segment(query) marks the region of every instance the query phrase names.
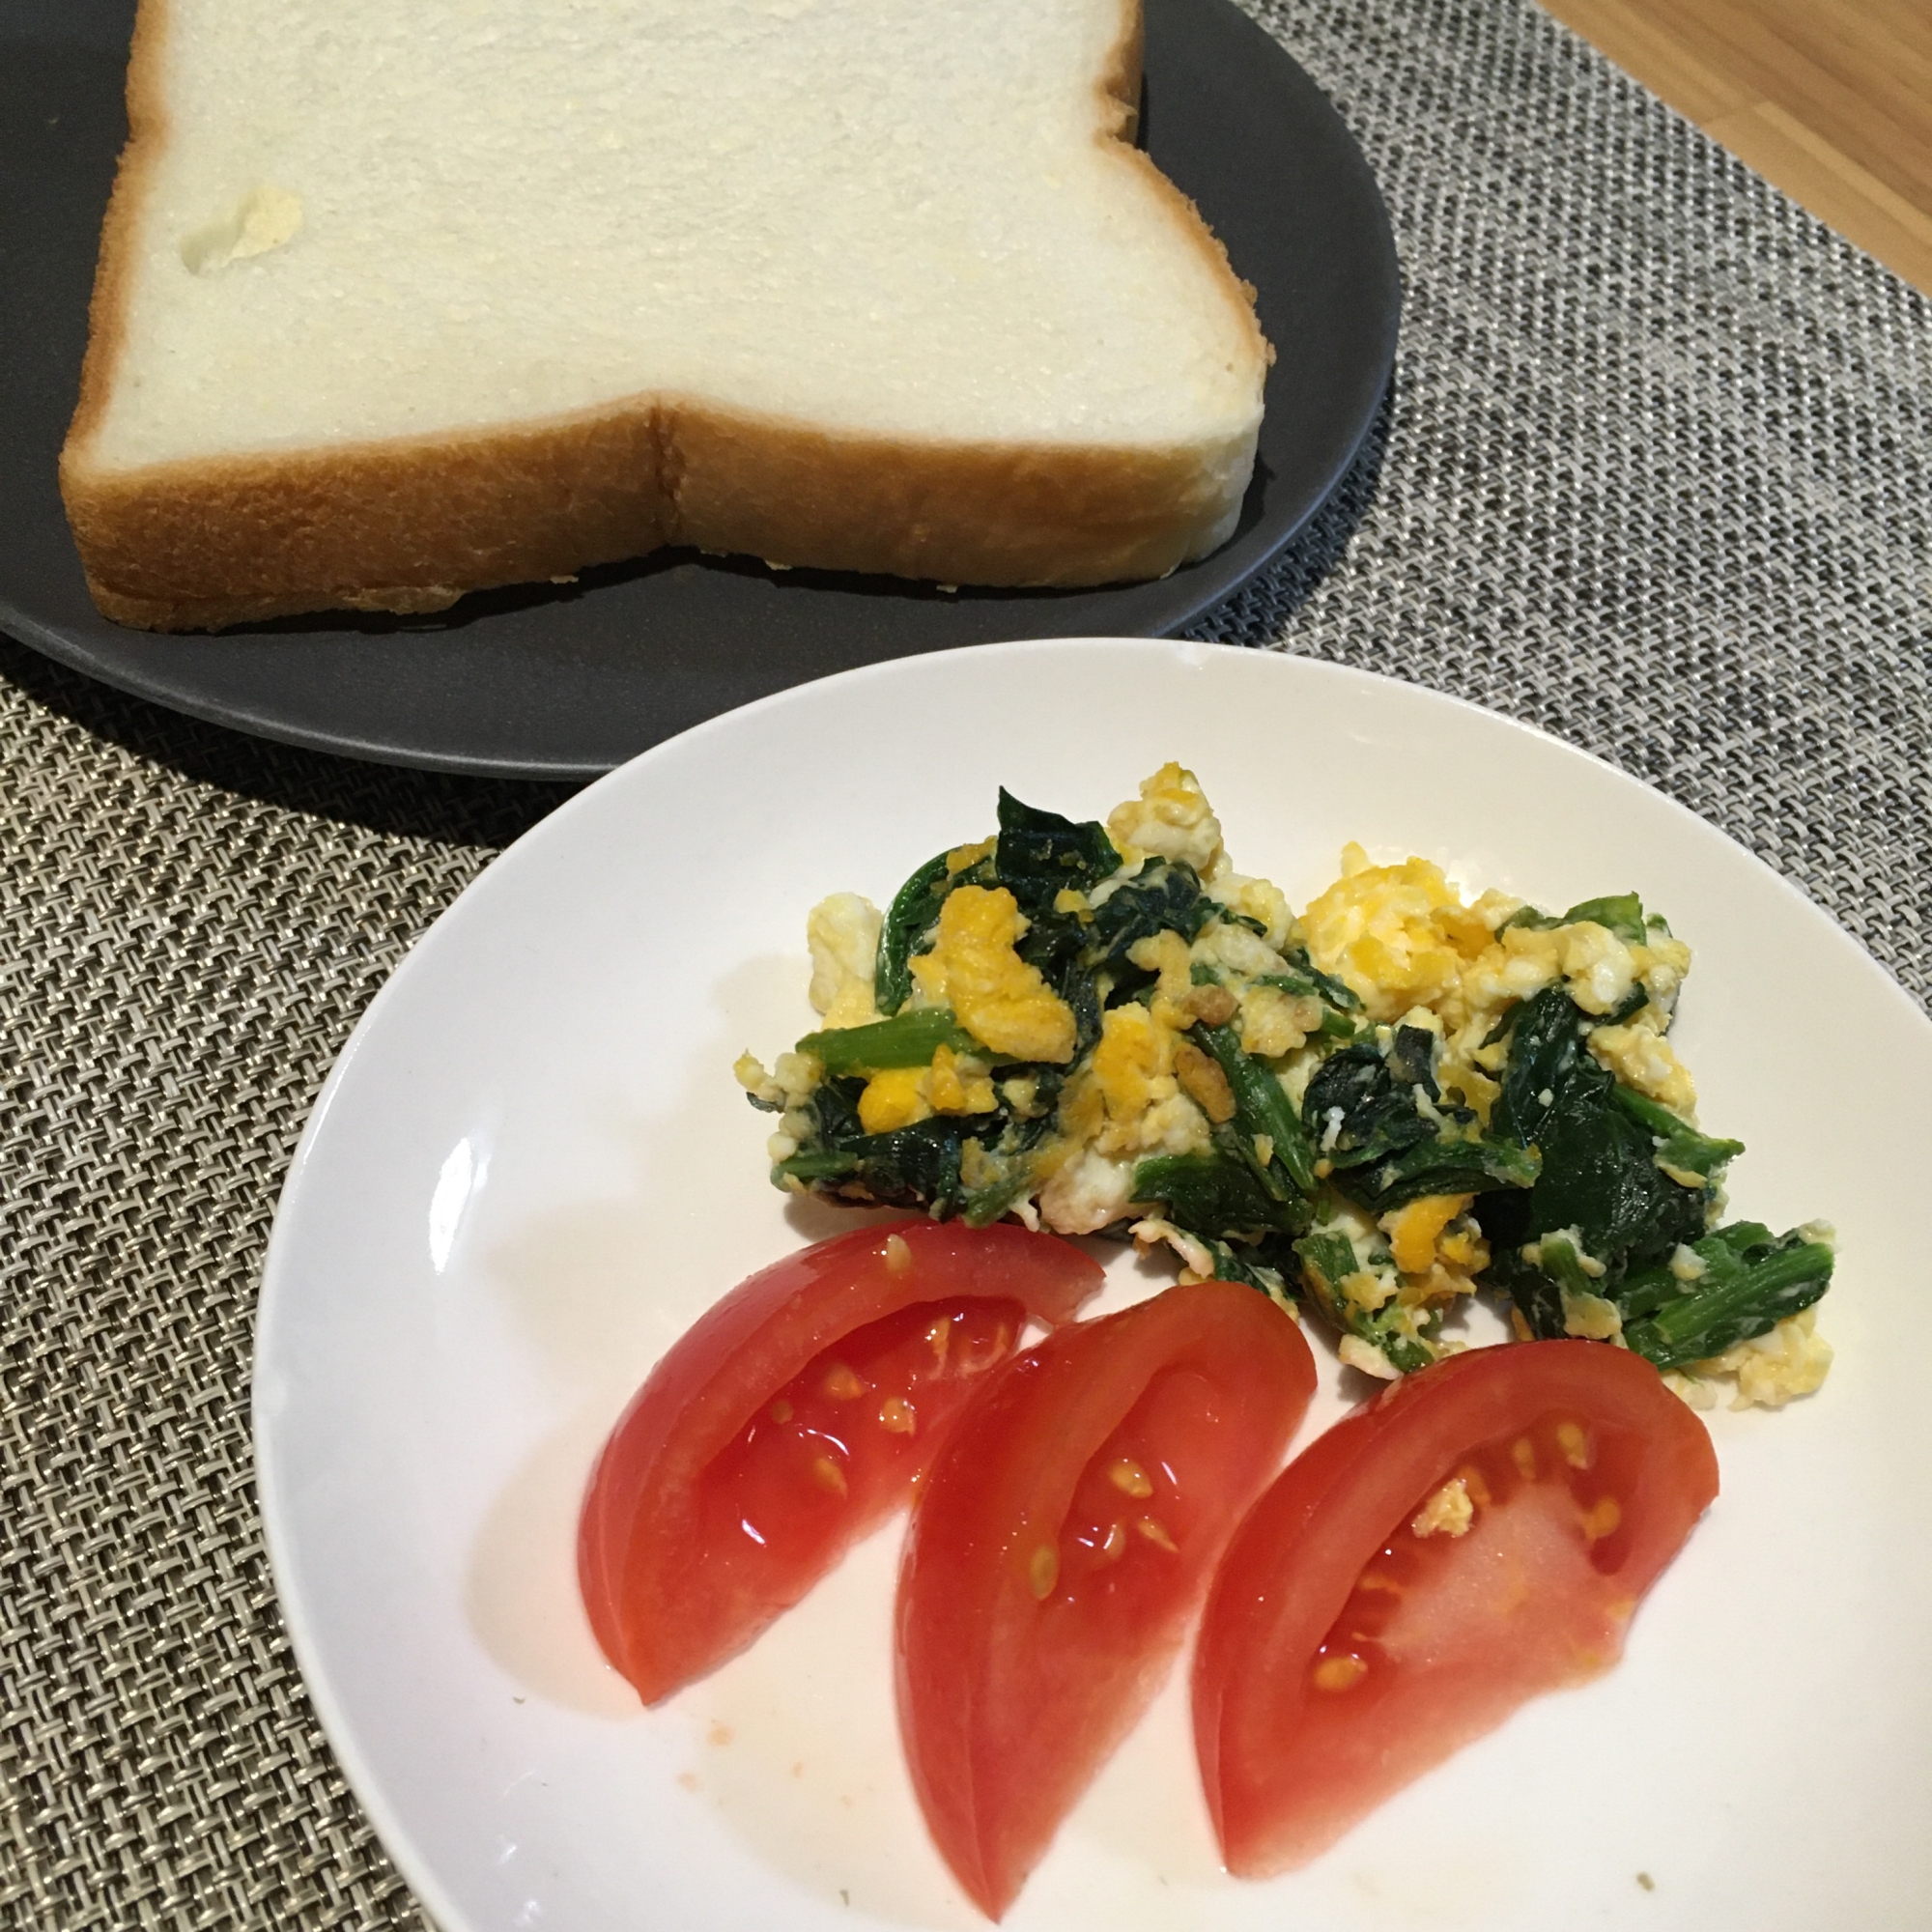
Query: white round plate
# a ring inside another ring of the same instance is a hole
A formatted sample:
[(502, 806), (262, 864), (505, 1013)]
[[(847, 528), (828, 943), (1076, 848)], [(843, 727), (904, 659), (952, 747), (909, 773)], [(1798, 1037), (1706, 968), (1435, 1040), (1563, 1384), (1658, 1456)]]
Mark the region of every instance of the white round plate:
[[(1732, 1174), (1733, 1210), (1781, 1226), (1824, 1216), (1841, 1231), (1839, 1281), (1820, 1312), (1839, 1359), (1823, 1393), (1778, 1413), (1713, 1413), (1724, 1492), (1639, 1614), (1622, 1665), (1586, 1689), (1545, 1698), (1390, 1803), (1307, 1871), (1262, 1885), (1218, 1870), (1175, 1682), (1065, 1826), (1007, 1923), (1060, 1932), (1621, 1928), (1921, 1928), (1932, 1889), (1932, 1567), (1919, 1527), (1932, 1411), (1918, 1385), (1925, 1095), (1932, 1093), (1932, 1026), (1849, 938), (1742, 849), (1661, 796), (1547, 736), (1415, 688), (1295, 658), (1170, 642), (1093, 639), (990, 646), (886, 664), (785, 692), (662, 745), (582, 793), (497, 861), (425, 938), (370, 1009), (323, 1093), (286, 1185), (263, 1286), (254, 1398), (260, 1492), (287, 1625), (324, 1723), (386, 1848), (442, 1928), (970, 1928), (980, 1923), (926, 1841), (902, 1765), (892, 1714), (890, 1609), (897, 1529), (876, 1536), (741, 1658), (649, 1714), (598, 1656), (573, 1588), (575, 1509), (600, 1439), (666, 1345), (741, 1276), (845, 1222), (767, 1186), (765, 1134), (729, 1071), (747, 1046), (768, 1060), (810, 1026), (802, 926), (820, 895), (851, 888), (881, 903), (931, 852), (992, 830), (996, 785), (1074, 817), (1100, 816), (1169, 757), (1199, 773), (1240, 868), (1274, 878), (1297, 904), (1333, 876), (1343, 841), (1436, 860), (1468, 890), (1495, 885), (1549, 907), (1634, 887), (1697, 952), (1678, 1035), (1712, 1128), (1748, 1142)], [(1109, 1297), (1142, 1294), (1156, 1278), (1113, 1249)], [(1315, 1426), (1341, 1401), (1330, 1357)]]

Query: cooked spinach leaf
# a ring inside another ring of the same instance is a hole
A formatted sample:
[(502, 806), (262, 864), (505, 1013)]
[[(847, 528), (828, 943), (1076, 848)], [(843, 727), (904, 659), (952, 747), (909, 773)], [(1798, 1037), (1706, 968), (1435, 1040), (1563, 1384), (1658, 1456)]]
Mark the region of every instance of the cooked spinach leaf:
[(1321, 1037), (1350, 1041), (1356, 1037), (1359, 1003), (1349, 987), (1306, 964), (1305, 955), (1293, 954), (1288, 972), (1258, 976), (1254, 983), (1275, 988), (1297, 998), (1312, 998), (1321, 1004), (1321, 1011), (1317, 1033)]
[(916, 870), (898, 890), (882, 923), (874, 972), (874, 1001), (880, 1013), (889, 1017), (897, 1014), (911, 991), (910, 959), (918, 942), (937, 919), (940, 903), (949, 889), (948, 855), (942, 853)]
[(971, 1227), (984, 1227), (998, 1221), (1017, 1203), (1032, 1191), (1033, 1176), (1031, 1165), (1023, 1161), (997, 1164), (991, 1176), (966, 1191), (959, 1216)]
[(1096, 984), (1085, 930), (1076, 915), (1056, 913), (1047, 907), (1033, 914), (1029, 927), (1015, 946), (1017, 956), (1039, 972), (1047, 986), (1070, 1009), (1076, 1031), (1075, 1060), (1083, 1060), (1098, 1039), (1101, 1028), (1101, 987)]
[(1638, 894), (1602, 896), (1580, 902), (1560, 915), (1550, 915), (1525, 905), (1504, 922), (1500, 931), (1513, 927), (1546, 930), (1586, 922), (1601, 925), (1627, 944), (1644, 944), (1650, 935)]
[(1085, 892), (1118, 870), (1122, 861), (1104, 827), (1096, 821), (1076, 822), (1020, 802), (1002, 787), (999, 794), (996, 864), (998, 882), (1010, 890), (1022, 908), (1030, 914), (1052, 904), (1059, 892), (1068, 887)]
[(1480, 1130), (1471, 1110), (1442, 1102), (1434, 1068), (1435, 1037), (1423, 1028), (1398, 1027), (1391, 1032), (1385, 1048), (1370, 1040), (1344, 1047), (1323, 1062), (1304, 1094), (1302, 1118), (1307, 1135), (1328, 1163), (1336, 1189), (1378, 1215), (1425, 1196), (1525, 1188), (1536, 1179), (1539, 1162), (1530, 1150)]
[(1512, 1009), (1491, 1039), (1506, 1038), (1509, 1043), (1508, 1060), (1500, 1081), (1501, 1092), (1491, 1116), (1491, 1130), (1520, 1145), (1535, 1144), (1559, 1084), (1583, 1054), (1582, 1040), (1590, 1025), (1561, 984), (1551, 985)]
[(1324, 1061), (1305, 1090), (1301, 1117), (1305, 1131), (1337, 1172), (1371, 1165), (1437, 1135), (1437, 1123), (1418, 1109), (1415, 1095), (1418, 1088), (1433, 1108), (1440, 1095), (1433, 1071), (1433, 1036), (1421, 1029), (1403, 1027), (1393, 1030), (1386, 1052), (1372, 1040), (1344, 1047)]
[(810, 1147), (775, 1165), (772, 1179), (782, 1186), (788, 1178), (853, 1203), (918, 1208), (944, 1219), (958, 1209), (966, 1197), (961, 1178), (962, 1145), (968, 1138), (991, 1139), (1003, 1124), (1001, 1115), (938, 1116), (880, 1134), (867, 1134), (856, 1120), (856, 1094), (841, 1091), (864, 1083), (829, 1079), (814, 1094), (810, 1104), (820, 1112), (821, 1130)]
[(1303, 1286), (1331, 1325), (1344, 1335), (1354, 1334), (1379, 1350), (1394, 1368), (1404, 1375), (1425, 1367), (1437, 1356), (1433, 1339), (1441, 1321), (1440, 1311), (1431, 1311), (1418, 1324), (1419, 1334), (1408, 1333), (1409, 1314), (1392, 1294), (1375, 1309), (1348, 1293), (1346, 1286), (1356, 1274), (1369, 1272), (1348, 1234), (1328, 1228), (1316, 1230), (1293, 1243)]
[(1203, 1243), (1214, 1261), (1213, 1279), (1236, 1282), (1257, 1289), (1285, 1309), (1293, 1307), (1297, 1297), (1292, 1284), (1299, 1274), (1293, 1255), (1264, 1259), (1270, 1251), (1260, 1245), (1238, 1247), (1225, 1240), (1203, 1236)]
[(849, 1173), (858, 1166), (858, 1157), (851, 1152), (828, 1148), (813, 1148), (801, 1151), (774, 1166), (774, 1179), (788, 1177), (807, 1183), (830, 1179)]
[[(1314, 1152), (1302, 1123), (1279, 1080), (1265, 1063), (1248, 1055), (1241, 1046), (1237, 1028), (1232, 1025), (1199, 1025), (1194, 1032), (1227, 1077), (1236, 1111), (1233, 1122), (1244, 1146), (1243, 1159), (1252, 1166), (1263, 1185), (1282, 1199), (1287, 1191), (1273, 1172), (1277, 1162), (1294, 1191), (1305, 1198), (1313, 1192), (1316, 1183)], [(1262, 1161), (1254, 1144), (1257, 1135), (1270, 1143), (1271, 1160)]]
[(1272, 1228), (1293, 1231), (1306, 1225), (1306, 1211), (1298, 1200), (1292, 1206), (1264, 1187), (1247, 1162), (1225, 1153), (1154, 1156), (1138, 1163), (1131, 1184), (1135, 1201), (1164, 1203), (1167, 1219), (1205, 1241), (1234, 1232), (1257, 1232)]
[(1559, 985), (1547, 988), (1516, 1009), (1509, 1033), (1510, 1053), (1492, 1124), (1497, 1131), (1541, 1152), (1541, 1174), (1527, 1193), (1485, 1196), (1476, 1212), (1493, 1257), (1486, 1279), (1508, 1292), (1533, 1334), (1548, 1337), (1567, 1332), (1560, 1281), (1533, 1256), (1544, 1236), (1573, 1231), (1582, 1252), (1605, 1268), (1591, 1289), (1627, 1313), (1624, 1293), (1627, 1276), (1663, 1264), (1680, 1244), (1693, 1244), (1704, 1236), (1718, 1179), (1742, 1144), (1702, 1135), (1662, 1107), (1620, 1084), (1586, 1049), (1593, 1022)]
[(829, 1029), (807, 1036), (797, 1042), (798, 1051), (815, 1056), (830, 1073), (842, 1074), (928, 1065), (942, 1045), (956, 1053), (990, 1058), (986, 1050), (959, 1026), (951, 1011), (941, 1007), (910, 1009), (877, 1022), (848, 1028)]
[(1528, 1191), (1483, 1197), (1476, 1210), (1495, 1259), (1492, 1270), (1511, 1274), (1521, 1264), (1515, 1252), (1548, 1233), (1575, 1228), (1586, 1252), (1610, 1269), (1613, 1288), (1629, 1266), (1665, 1258), (1681, 1243), (1693, 1241), (1704, 1233), (1710, 1192), (1703, 1186), (1686, 1186), (1657, 1166), (1652, 1134), (1618, 1103), (1615, 1077), (1584, 1056), (1557, 1077), (1548, 1105), (1539, 1106), (1536, 1145), (1541, 1156), (1541, 1173)]
[(1206, 894), (1194, 869), (1182, 862), (1153, 861), (1133, 879), (1115, 888), (1092, 912), (1091, 942), (1096, 967), (1116, 974), (1136, 973), (1127, 956), (1133, 945), (1165, 929), (1175, 929), (1190, 943), (1222, 909)]
[(1037, 1148), (1052, 1123), (1046, 1118), (1036, 1121), (1009, 1121), (995, 1137), (970, 1136), (962, 1146), (962, 1177), (969, 1177), (960, 1215), (970, 1226), (984, 1226), (998, 1220), (1017, 1203), (1031, 1195), (1037, 1180)]
[(1287, 970), (1279, 975), (1262, 975), (1257, 982), (1278, 987), (1293, 994), (1317, 998), (1339, 1013), (1352, 1014), (1361, 1012), (1361, 1002), (1345, 982), (1315, 968), (1304, 949), (1293, 949), (1284, 953)]
[(1662, 1169), (1676, 1168), (1711, 1179), (1719, 1178), (1730, 1160), (1746, 1151), (1742, 1142), (1706, 1136), (1660, 1104), (1619, 1083), (1615, 1091), (1616, 1103), (1652, 1135), (1655, 1162)]
[(1527, 1188), (1536, 1180), (1541, 1163), (1536, 1151), (1519, 1149), (1489, 1136), (1449, 1133), (1422, 1141), (1371, 1168), (1359, 1168), (1337, 1179), (1338, 1190), (1378, 1215), (1426, 1197)]
[(1776, 1237), (1763, 1224), (1740, 1222), (1715, 1232), (1690, 1245), (1705, 1271), (1692, 1279), (1681, 1280), (1666, 1267), (1646, 1269), (1626, 1278), (1624, 1343), (1664, 1370), (1711, 1358), (1771, 1330), (1778, 1322), (1818, 1301), (1830, 1286), (1834, 1261), (1833, 1248), (1804, 1228)]

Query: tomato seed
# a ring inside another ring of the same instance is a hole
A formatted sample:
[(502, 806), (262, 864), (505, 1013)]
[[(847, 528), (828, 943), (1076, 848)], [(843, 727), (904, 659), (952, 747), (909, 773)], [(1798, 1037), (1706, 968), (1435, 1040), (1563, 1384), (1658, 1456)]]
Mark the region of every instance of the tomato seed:
[(1621, 1508), (1613, 1497), (1605, 1496), (1584, 1513), (1581, 1521), (1586, 1542), (1592, 1545), (1614, 1533), (1621, 1523)]
[(1126, 1548), (1126, 1535), (1123, 1525), (1118, 1520), (1110, 1524), (1105, 1538), (1098, 1548), (1097, 1554), (1103, 1559), (1111, 1562), (1119, 1559)]
[(1109, 1479), (1118, 1490), (1134, 1499), (1143, 1499), (1153, 1494), (1153, 1485), (1142, 1466), (1131, 1459), (1123, 1457), (1113, 1463), (1108, 1471)]
[(1471, 1502), (1478, 1509), (1490, 1507), (1492, 1501), (1491, 1491), (1480, 1470), (1471, 1465), (1465, 1465), (1458, 1471), (1458, 1479), (1463, 1483)]
[(1525, 1481), (1535, 1480), (1537, 1472), (1537, 1461), (1534, 1446), (1528, 1437), (1519, 1437), (1512, 1446), (1512, 1458), (1519, 1474)]
[(794, 1412), (792, 1405), (781, 1397), (771, 1404), (768, 1413), (773, 1421), (780, 1424), (787, 1423), (792, 1419)]
[(857, 1399), (865, 1394), (867, 1385), (850, 1367), (842, 1363), (834, 1363), (823, 1378), (822, 1389), (826, 1396), (834, 1401), (842, 1402)]
[(812, 1475), (821, 1487), (842, 1498), (849, 1492), (844, 1473), (837, 1462), (829, 1457), (819, 1457), (811, 1463)]
[(1367, 1673), (1368, 1665), (1360, 1657), (1344, 1654), (1322, 1659), (1316, 1666), (1312, 1677), (1316, 1688), (1324, 1691), (1335, 1692), (1350, 1689)]
[(1580, 1470), (1589, 1468), (1593, 1460), (1592, 1445), (1584, 1430), (1573, 1421), (1559, 1424), (1555, 1433), (1558, 1445), (1564, 1460), (1573, 1468)]
[(895, 1233), (888, 1236), (884, 1250), (884, 1262), (889, 1272), (895, 1275), (902, 1275), (912, 1267), (913, 1256), (909, 1245), (901, 1235)]
[(1172, 1553), (1178, 1553), (1178, 1547), (1165, 1526), (1152, 1517), (1143, 1516), (1136, 1520), (1135, 1528), (1146, 1540)]
[(1012, 1340), (1012, 1328), (1004, 1321), (997, 1325), (990, 1338), (982, 1336), (976, 1339), (969, 1333), (962, 1336), (965, 1346), (964, 1350), (953, 1360), (953, 1372), (960, 1378), (969, 1378), (981, 1375), (1005, 1359)]
[(916, 1431), (916, 1415), (910, 1405), (898, 1398), (890, 1398), (882, 1405), (879, 1413), (880, 1423), (888, 1432), (911, 1435)]
[(1051, 1595), (1058, 1581), (1059, 1560), (1057, 1549), (1052, 1545), (1041, 1545), (1036, 1548), (1029, 1565), (1029, 1583), (1036, 1601), (1043, 1601)]

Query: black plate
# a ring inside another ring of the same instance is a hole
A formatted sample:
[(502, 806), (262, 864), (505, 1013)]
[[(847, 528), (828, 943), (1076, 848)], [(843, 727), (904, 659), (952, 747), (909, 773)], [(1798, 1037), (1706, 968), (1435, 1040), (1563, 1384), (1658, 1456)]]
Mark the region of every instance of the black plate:
[(1094, 591), (948, 593), (900, 581), (704, 559), (681, 551), (587, 572), (577, 585), (475, 593), (435, 620), (305, 616), (202, 638), (141, 634), (106, 623), (89, 601), (56, 492), (55, 460), (76, 391), (99, 225), (124, 129), (122, 88), (132, 0), (0, 0), (0, 629), (67, 665), (182, 712), (266, 737), (364, 758), (448, 771), (565, 779), (589, 778), (703, 719), (790, 685), (873, 661), (1029, 635), (1168, 635), (1185, 626), (1272, 558), (1338, 484), (1371, 423), (1389, 377), (1401, 300), (1387, 216), (1364, 160), (1339, 117), (1303, 71), (1230, 0), (1146, 0), (1145, 140), (1154, 161), (1194, 199), (1258, 294), (1259, 320), (1279, 355), (1268, 380), (1257, 471), (1236, 534), (1220, 552), (1157, 582)]

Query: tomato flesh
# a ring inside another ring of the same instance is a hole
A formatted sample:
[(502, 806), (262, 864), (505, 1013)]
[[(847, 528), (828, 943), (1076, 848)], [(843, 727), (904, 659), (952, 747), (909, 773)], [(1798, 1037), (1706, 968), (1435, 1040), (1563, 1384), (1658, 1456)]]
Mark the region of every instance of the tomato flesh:
[(920, 1303), (864, 1327), (821, 1354), (764, 1405), (697, 1479), (697, 1511), (714, 1591), (735, 1595), (727, 1577), (755, 1598), (772, 1567), (798, 1570), (858, 1520), (872, 1521), (901, 1502), (941, 1433), (975, 1390), (976, 1378), (1009, 1355), (1027, 1317), (1018, 1301), (1003, 1300)]
[(836, 1563), (846, 1548), (904, 1501), (985, 1373), (1010, 1354), (1029, 1320), (1061, 1323), (1100, 1282), (1098, 1265), (1067, 1243), (1022, 1230), (911, 1221), (836, 1236), (753, 1276), (720, 1301), (668, 1350), (611, 1433), (592, 1475), (580, 1524), (579, 1572), (584, 1605), (605, 1656), (653, 1704), (741, 1649)]
[(917, 1500), (898, 1583), (897, 1629), (899, 1722), (914, 1784), (936, 1845), (969, 1895), (989, 1917), (1000, 1918), (1050, 1843), (1058, 1825), (1156, 1691), (1234, 1523), (1274, 1468), (1307, 1404), (1315, 1379), (1312, 1357), (1294, 1322), (1251, 1288), (1213, 1281), (1172, 1290), (1119, 1315), (1058, 1331), (998, 1371), (948, 1439)]
[(1471, 1351), (1413, 1376), (1332, 1429), (1285, 1470), (1237, 1529), (1214, 1581), (1195, 1656), (1196, 1742), (1208, 1804), (1230, 1870), (1254, 1877), (1305, 1864), (1377, 1804), (1539, 1693), (1598, 1675), (1617, 1660), (1634, 1610), (1718, 1492), (1717, 1465), (1705, 1429), (1644, 1360), (1601, 1344), (1563, 1340)]

